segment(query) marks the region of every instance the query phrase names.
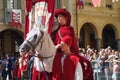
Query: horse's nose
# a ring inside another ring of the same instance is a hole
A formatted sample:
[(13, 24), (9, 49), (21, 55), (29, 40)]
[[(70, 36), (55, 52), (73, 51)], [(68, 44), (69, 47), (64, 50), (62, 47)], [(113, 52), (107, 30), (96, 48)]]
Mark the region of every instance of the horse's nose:
[(24, 48), (23, 46), (21, 49), (22, 51), (26, 49)]
[(25, 50), (25, 47), (20, 46), (19, 49), (20, 53), (21, 52)]

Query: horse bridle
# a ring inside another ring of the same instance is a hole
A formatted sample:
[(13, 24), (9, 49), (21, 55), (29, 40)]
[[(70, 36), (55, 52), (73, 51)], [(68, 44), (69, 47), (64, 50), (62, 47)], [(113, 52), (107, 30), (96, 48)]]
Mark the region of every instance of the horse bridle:
[[(32, 48), (33, 53), (34, 51), (36, 47), (36, 46), (33, 45), (29, 40), (25, 40)], [(37, 44), (40, 42), (42, 42), (42, 39), (43, 35), (44, 35), (42, 31), (41, 30), (42, 35), (39, 39)], [(40, 57), (43, 59), (47, 59), (53, 57), (55, 55), (50, 55), (52, 56), (44, 57)], [(36, 55), (36, 57), (37, 57), (37, 56)]]
[[(32, 50), (33, 52), (36, 46), (33, 45), (32, 42), (28, 41), (30, 40), (25, 40), (32, 48)], [(42, 35), (39, 39), (37, 43), (35, 44), (37, 44), (42, 41), (43, 33), (44, 32), (40, 31)]]
[(28, 40), (25, 41), (32, 47), (32, 50), (36, 49), (35, 48), (32, 43)]

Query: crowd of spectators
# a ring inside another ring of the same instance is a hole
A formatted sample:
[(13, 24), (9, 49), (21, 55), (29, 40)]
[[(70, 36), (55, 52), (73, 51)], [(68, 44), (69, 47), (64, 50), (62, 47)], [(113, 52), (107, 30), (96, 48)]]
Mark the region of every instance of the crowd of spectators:
[(79, 50), (80, 54), (84, 56), (91, 62), (94, 72), (94, 79), (97, 80), (112, 80), (110, 79), (115, 80), (120, 80), (119, 76), (120, 74), (119, 66), (120, 64), (120, 52), (116, 50), (112, 49), (109, 45), (107, 48), (102, 49), (98, 51), (94, 49), (93, 49), (88, 46), (86, 50), (82, 48), (79, 48)]
[[(119, 80), (120, 78), (119, 79), (120, 71), (119, 67), (120, 65), (120, 51), (119, 51), (112, 49), (109, 45), (107, 48), (101, 49), (98, 51), (94, 49), (93, 49), (88, 46), (86, 50), (83, 48), (79, 48), (79, 54), (85, 57), (91, 62), (93, 68), (94, 74), (93, 72), (94, 76), (94, 80)], [(17, 72), (19, 56), (17, 55), (18, 56), (9, 55), (7, 54), (9, 58), (8, 59), (6, 55), (3, 56), (5, 57), (1, 57), (0, 60), (0, 80), (6, 80), (7, 76), (7, 69), (8, 71), (7, 67), (8, 66), (11, 66), (11, 70), (12, 75), (9, 75), (13, 78), (10, 80), (14, 80), (18, 79), (17, 76), (18, 73)], [(10, 63), (10, 65), (7, 64)], [(9, 59), (10, 57), (10, 61)], [(8, 67), (9, 69), (10, 67)], [(9, 61), (11, 62), (8, 62)]]
[(0, 61), (0, 80), (16, 80), (17, 78), (18, 62), (18, 55), (14, 55), (7, 52), (8, 53), (4, 53), (2, 56), (1, 54)]
[[(3, 55), (0, 55), (1, 56), (0, 59), (0, 80), (31, 80), (31, 71), (32, 73), (31, 65), (33, 65), (32, 55), (29, 55), (28, 60), (26, 63), (23, 61), (21, 61), (21, 57), (22, 58), (19, 54), (20, 53), (15, 53), (14, 55), (10, 53), (6, 52), (8, 53), (4, 53)], [(27, 67), (26, 71), (22, 71), (21, 67), (23, 67), (22, 64), (24, 65), (25, 63), (27, 66)]]

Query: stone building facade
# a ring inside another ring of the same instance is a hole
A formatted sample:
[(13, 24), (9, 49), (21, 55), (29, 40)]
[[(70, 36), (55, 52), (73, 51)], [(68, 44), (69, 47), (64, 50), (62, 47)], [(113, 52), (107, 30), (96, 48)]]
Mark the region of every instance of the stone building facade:
[[(116, 50), (120, 50), (120, 0), (118, 2), (114, 2), (113, 4), (112, 0), (101, 0), (101, 6), (99, 7), (92, 7), (92, 0), (84, 0), (84, 9), (82, 9), (76, 8), (76, 0), (56, 0), (55, 10), (57, 8), (65, 7), (70, 12), (72, 16), (72, 20), (71, 24), (74, 28), (76, 33), (76, 36), (78, 40), (79, 47), (86, 48), (87, 45), (90, 45), (92, 49), (93, 48), (98, 49), (105, 48), (108, 46), (112, 46), (111, 47)], [(25, 0), (0, 0), (0, 52), (9, 52), (13, 53), (18, 52), (18, 49), (20, 45), (23, 41), (24, 31), (24, 24), (25, 6)], [(22, 14), (22, 25), (21, 29), (20, 27), (17, 28), (12, 26), (11, 21), (11, 9), (14, 9), (20, 9)]]
[(114, 49), (116, 50), (120, 50), (120, 0), (117, 2), (112, 2), (112, 0), (101, 0), (101, 4), (100, 7), (93, 7), (92, 4), (92, 0), (84, 0), (84, 9), (81, 9), (77, 8), (76, 10), (76, 4), (75, 0), (70, 0), (67, 2), (62, 2), (61, 0), (61, 4), (62, 4), (71, 12), (72, 16), (72, 24), (70, 25), (73, 25), (75, 30), (76, 30), (76, 34), (78, 39), (79, 47), (86, 48), (88, 44), (89, 46), (90, 44), (91, 48), (99, 49), (98, 50), (102, 48), (106, 48), (106, 47), (110, 46)]

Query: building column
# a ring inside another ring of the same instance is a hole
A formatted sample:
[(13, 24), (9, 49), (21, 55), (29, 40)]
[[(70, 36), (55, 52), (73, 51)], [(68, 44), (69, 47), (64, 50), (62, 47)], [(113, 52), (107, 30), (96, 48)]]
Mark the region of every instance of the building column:
[(120, 39), (117, 39), (117, 47), (120, 52)]
[(101, 4), (102, 2), (101, 7), (104, 7), (105, 9), (106, 5), (106, 1), (105, 0), (101, 0)]
[(101, 39), (96, 39), (97, 49), (98, 50), (102, 49), (101, 48)]

